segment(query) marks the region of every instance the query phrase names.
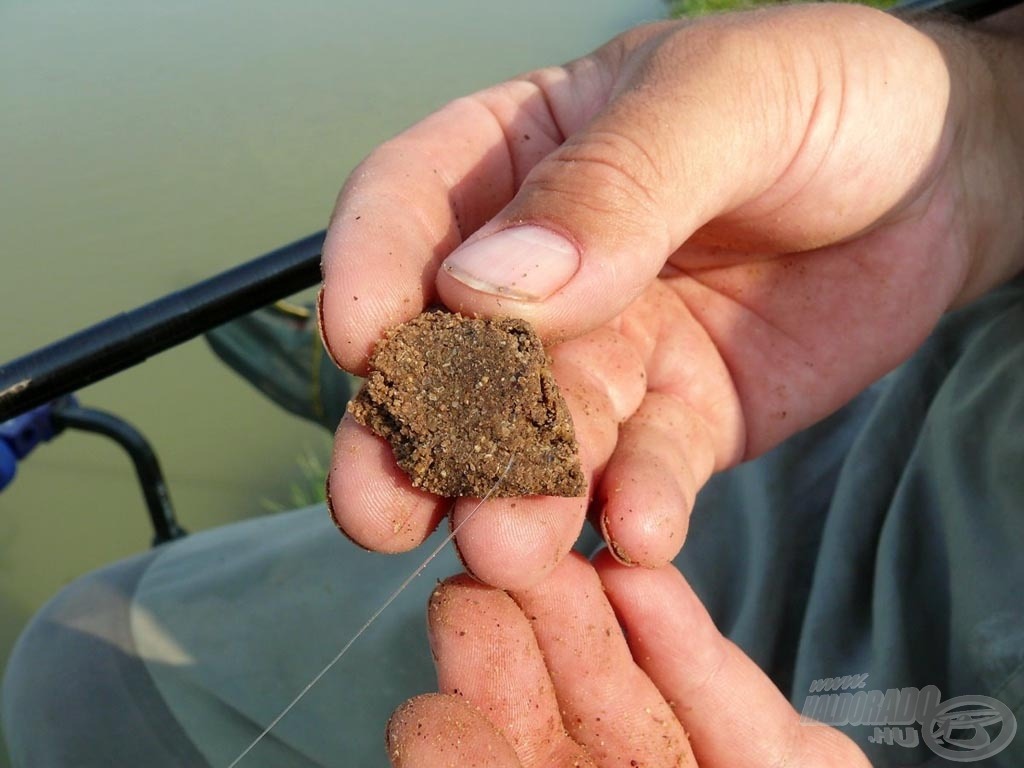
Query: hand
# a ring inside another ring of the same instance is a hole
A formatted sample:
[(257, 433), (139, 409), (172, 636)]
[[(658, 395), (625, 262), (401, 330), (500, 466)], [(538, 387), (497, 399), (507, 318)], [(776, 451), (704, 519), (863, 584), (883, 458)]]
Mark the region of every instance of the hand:
[(845, 736), (832, 728), (799, 725), (799, 715), (755, 664), (719, 633), (694, 593), (672, 565), (655, 570), (628, 569), (604, 553), (591, 565), (577, 555), (568, 556), (541, 584), (509, 595), (461, 576), (446, 581), (435, 590), (429, 605), (429, 629), (440, 693), (414, 698), (398, 709), (387, 727), (388, 751), (395, 768), (433, 768), (474, 765), (501, 768), (540, 766), (692, 766), (730, 768), (869, 766), (866, 756)]
[[(541, 70), (454, 102), (375, 151), (353, 174), (340, 194), (325, 246), (322, 326), (328, 349), (345, 368), (362, 373), (373, 345), (387, 328), (411, 318), (437, 299), (463, 313), (524, 316), (553, 344), (554, 368), (573, 415), (591, 490), (591, 513), (620, 561), (656, 567), (667, 562), (681, 547), (695, 494), (712, 472), (756, 456), (829, 413), (910, 355), (948, 307), (968, 301), (1019, 269), (1024, 246), (1019, 140), (1023, 133), (1020, 46), (935, 24), (923, 32), (878, 11), (849, 5), (790, 7), (638, 28), (568, 66)], [(330, 489), (336, 521), (353, 539), (371, 549), (396, 552), (417, 545), (443, 518), (445, 502), (412, 488), (381, 441), (347, 418), (338, 431)], [(489, 584), (518, 588), (537, 582), (567, 554), (588, 510), (588, 499), (535, 498), (491, 501), (459, 534), (458, 545), (468, 569)], [(462, 520), (471, 502), (457, 504), (452, 519)]]

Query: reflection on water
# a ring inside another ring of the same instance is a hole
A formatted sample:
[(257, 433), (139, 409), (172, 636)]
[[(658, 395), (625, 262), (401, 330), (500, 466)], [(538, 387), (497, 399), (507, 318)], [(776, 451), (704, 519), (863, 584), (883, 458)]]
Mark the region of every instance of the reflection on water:
[[(281, 3), (264, 0), (201, 2), (9, 0), (0, 6), (0, 322), (0, 359), (8, 359), (118, 310), (128, 308), (322, 227), (343, 176), (372, 146), (447, 99), (527, 68), (571, 59), (636, 21), (661, 17), (661, 0), (521, 0), (515, 3), (481, 3), (475, 0)], [(293, 458), (307, 445), (320, 445), (318, 432), (277, 411), (219, 365), (200, 343), (192, 343), (84, 392), (87, 403), (115, 411), (138, 425), (156, 443), (182, 522), (193, 530), (258, 513), (260, 498), (275, 497), (295, 474)], [(0, 590), (31, 609), (75, 575), (145, 547), (149, 537), (139, 494), (127, 458), (98, 437), (70, 435), (38, 451), (0, 501)], [(3, 659), (23, 609), (5, 615), (0, 654)]]

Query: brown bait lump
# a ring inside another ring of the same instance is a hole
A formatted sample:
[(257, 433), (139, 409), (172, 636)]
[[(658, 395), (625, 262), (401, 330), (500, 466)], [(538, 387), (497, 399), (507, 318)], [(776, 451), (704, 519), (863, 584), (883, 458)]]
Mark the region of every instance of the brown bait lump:
[[(438, 495), (482, 497), (494, 487), (493, 496), (547, 495), (573, 497), (583, 495), (586, 489), (571, 417), (550, 369), (550, 361), (530, 324), (514, 318), (476, 319), (441, 311), (429, 311), (386, 333), (369, 360), (371, 372), (348, 408), (356, 420), (390, 442), (397, 463), (409, 476), (414, 486)], [(512, 468), (495, 488), (513, 456)]]

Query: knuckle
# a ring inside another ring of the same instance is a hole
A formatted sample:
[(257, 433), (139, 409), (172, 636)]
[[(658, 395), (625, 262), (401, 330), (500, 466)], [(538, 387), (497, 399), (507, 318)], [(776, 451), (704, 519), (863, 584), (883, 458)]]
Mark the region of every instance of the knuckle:
[(537, 166), (527, 179), (527, 184), (534, 188), (565, 196), (596, 213), (647, 222), (654, 217), (659, 208), (658, 193), (663, 183), (663, 174), (652, 154), (645, 149), (642, 143), (621, 132), (610, 130), (589, 131), (584, 139), (566, 144), (549, 157), (549, 162)]

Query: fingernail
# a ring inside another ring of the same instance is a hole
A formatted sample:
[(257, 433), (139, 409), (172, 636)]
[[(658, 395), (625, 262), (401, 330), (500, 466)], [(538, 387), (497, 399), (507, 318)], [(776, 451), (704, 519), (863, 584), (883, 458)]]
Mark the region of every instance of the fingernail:
[(325, 332), (323, 306), (324, 296), (324, 288), (321, 287), (316, 298), (316, 314), (318, 331), (323, 348), (328, 356), (337, 368), (342, 368), (341, 364), (328, 343)]
[(372, 551), (361, 544), (351, 537), (347, 531), (343, 528), (336, 514), (331, 492), (331, 476), (333, 473), (333, 469), (328, 472), (325, 482), (325, 505), (334, 525), (337, 529), (347, 540), (360, 549), (365, 552), (370, 552)]
[(455, 251), (445, 260), (443, 267), (453, 278), (474, 289), (486, 293), (530, 301), (541, 301), (555, 293), (571, 279), (579, 267), (580, 255), (575, 245), (562, 236), (542, 227), (531, 225), (523, 225), (502, 230)]
[(348, 535), (341, 526), (336, 514), (331, 492), (331, 477), (333, 473), (333, 469), (328, 471), (325, 481), (324, 491), (326, 508), (335, 526), (348, 538)]
[(607, 545), (608, 550), (616, 561), (625, 566), (633, 567), (635, 564), (613, 538), (610, 529), (607, 516), (601, 513), (600, 520), (600, 526), (602, 535)]

